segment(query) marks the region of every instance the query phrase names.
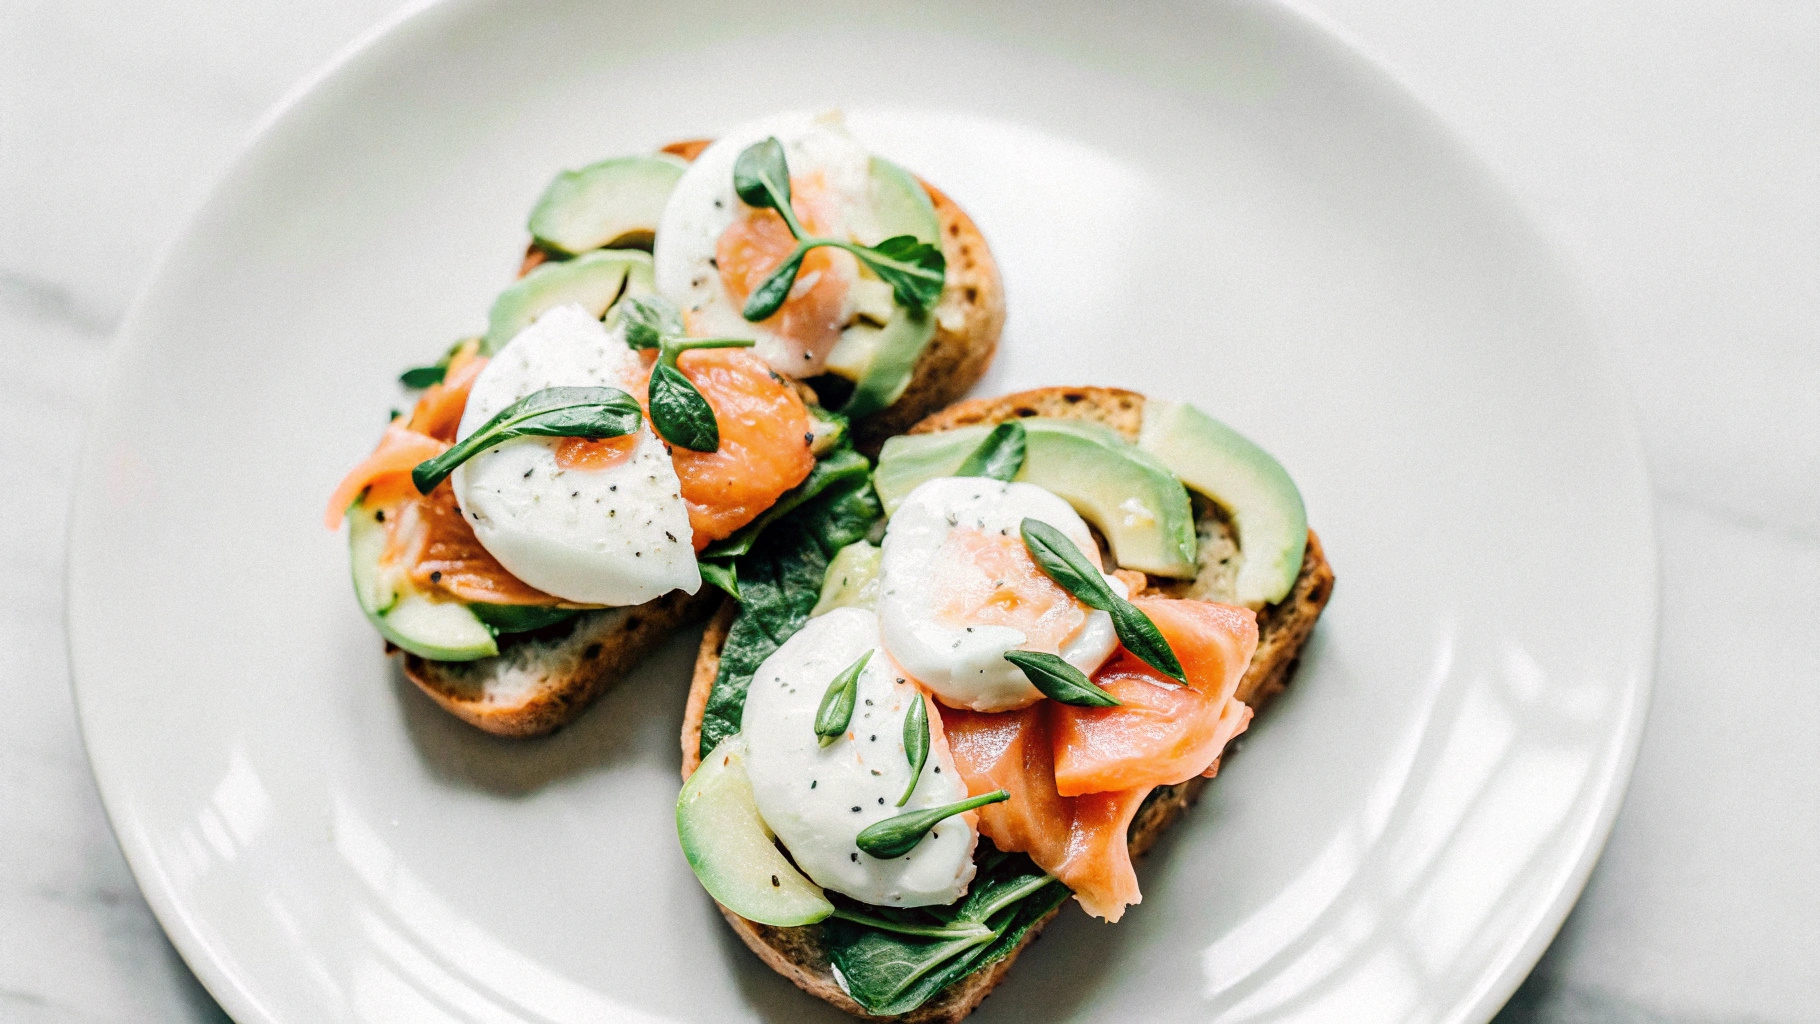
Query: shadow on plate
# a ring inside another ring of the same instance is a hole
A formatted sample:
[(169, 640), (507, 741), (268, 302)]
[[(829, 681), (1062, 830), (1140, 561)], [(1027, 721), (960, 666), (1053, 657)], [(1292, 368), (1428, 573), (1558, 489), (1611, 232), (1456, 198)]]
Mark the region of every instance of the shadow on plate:
[(557, 782), (602, 771), (620, 764), (662, 755), (658, 748), (667, 743), (672, 762), (681, 764), (677, 742), (701, 629), (693, 626), (674, 635), (569, 724), (551, 735), (532, 739), (510, 739), (487, 734), (444, 711), (405, 677), (395, 658), (391, 668), (391, 678), (404, 729), (425, 765), (442, 781), (509, 797), (522, 797)]

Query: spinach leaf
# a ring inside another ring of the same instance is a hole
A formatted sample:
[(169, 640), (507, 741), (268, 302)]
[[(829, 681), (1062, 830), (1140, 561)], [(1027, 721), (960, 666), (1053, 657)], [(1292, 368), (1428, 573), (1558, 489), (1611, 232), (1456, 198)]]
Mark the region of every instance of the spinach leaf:
[(730, 629), (715, 682), (708, 698), (701, 731), (701, 755), (705, 757), (720, 741), (739, 731), (745, 696), (758, 666), (804, 623), (818, 600), (829, 561), (841, 547), (865, 537), (884, 512), (868, 481), (864, 476), (830, 488), (774, 523), (754, 541), (750, 550), (735, 561), (742, 606)]
[(746, 554), (760, 533), (769, 526), (803, 504), (832, 487), (865, 479), (871, 471), (870, 463), (843, 438), (834, 450), (817, 460), (809, 475), (795, 487), (785, 493), (768, 509), (756, 519), (730, 536), (710, 544), (701, 553), (700, 558), (725, 560)]
[[(983, 923), (990, 929), (986, 936), (927, 938), (867, 926), (839, 916), (825, 922), (822, 935), (832, 963), (839, 969), (850, 994), (869, 1014), (892, 1015), (910, 1012), (954, 982), (1009, 955), (1034, 924), (1068, 897), (1068, 887), (1041, 872), (1023, 855), (1001, 855), (983, 843), (980, 868), (969, 892), (949, 921), (930, 913), (929, 924)], [(951, 908), (927, 908), (914, 914)]]

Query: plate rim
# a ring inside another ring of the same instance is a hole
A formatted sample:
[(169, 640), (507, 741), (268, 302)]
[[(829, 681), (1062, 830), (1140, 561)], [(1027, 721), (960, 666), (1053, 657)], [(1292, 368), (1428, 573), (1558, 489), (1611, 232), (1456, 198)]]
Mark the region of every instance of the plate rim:
[[(1584, 272), (1544, 227), (1537, 214), (1451, 123), (1434, 110), (1387, 58), (1358, 35), (1301, 0), (1240, 0), (1234, 5), (1325, 40), (1326, 48), (1376, 80), (1455, 162), (1472, 171), (1479, 184), (1509, 212), (1555, 271), (1565, 299), (1585, 327), (1598, 387), (1612, 404), (1619, 429), (1613, 440), (1637, 474), (1640, 540), (1647, 551), (1647, 579), (1637, 581), (1644, 600), (1633, 676), (1628, 680), (1618, 742), (1599, 786), (1599, 808), (1589, 821), (1571, 867), (1560, 874), (1548, 902), (1535, 905), (1527, 937), (1496, 955), (1501, 962), (1478, 978), (1476, 995), (1444, 1019), (1451, 1024), (1489, 1024), (1540, 961), (1581, 896), (1605, 848), (1630, 786), (1655, 690), (1662, 602), (1658, 516), (1652, 476), (1636, 411), (1602, 322), (1586, 314), (1591, 307)], [(118, 401), (127, 350), (143, 332), (142, 321), (180, 254), (263, 146), (291, 115), (328, 83), (428, 16), (490, 0), (409, 0), (364, 30), (291, 86), (255, 121), (212, 175), (200, 201), (158, 251), (110, 341), (99, 398), (85, 420), (64, 525), (64, 645), (80, 742), (108, 825), (137, 885), (169, 943), (208, 993), (239, 1024), (283, 1024), (232, 960), (198, 928), (193, 915), (177, 898), (144, 835), (121, 827), (128, 814), (97, 758), (81, 677), (76, 639), (76, 591), (70, 584), (79, 555), (77, 529), (101, 456), (101, 411)]]

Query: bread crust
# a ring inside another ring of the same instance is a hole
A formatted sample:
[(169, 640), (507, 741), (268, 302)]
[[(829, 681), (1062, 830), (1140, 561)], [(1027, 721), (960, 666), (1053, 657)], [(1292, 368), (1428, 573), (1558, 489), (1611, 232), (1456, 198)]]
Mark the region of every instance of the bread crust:
[(694, 596), (676, 591), (640, 606), (583, 612), (566, 627), (509, 639), (498, 656), (466, 662), (438, 662), (405, 652), (403, 666), (405, 675), (436, 703), (465, 722), (494, 735), (526, 739), (549, 733), (568, 723), (676, 629), (709, 613), (717, 590), (705, 584)]
[[(1039, 920), (1004, 959), (953, 984), (907, 1015), (882, 1018), (868, 1014), (835, 983), (818, 926), (778, 928), (751, 922), (721, 906), (720, 910), (741, 940), (768, 965), (808, 993), (860, 1018), (919, 1024), (954, 1024), (973, 1012), (1061, 907)], [(1259, 613), (1260, 642), (1236, 693), (1256, 711), (1286, 687), (1309, 635), (1331, 595), (1334, 577), (1318, 537), (1311, 529), (1301, 569), (1289, 595)], [(1103, 423), (1135, 442), (1141, 422), (1144, 396), (1122, 389), (1090, 387), (1049, 387), (1000, 397), (962, 402), (917, 422), (908, 432), (919, 434), (1036, 415)], [(719, 669), (721, 651), (739, 605), (728, 597), (715, 614), (702, 638), (681, 733), (682, 775), (686, 779), (699, 764), (700, 731), (709, 694)], [(1147, 851), (1166, 828), (1197, 800), (1208, 779), (1201, 775), (1182, 784), (1158, 788), (1134, 820), (1129, 833), (1129, 848), (1134, 859)]]

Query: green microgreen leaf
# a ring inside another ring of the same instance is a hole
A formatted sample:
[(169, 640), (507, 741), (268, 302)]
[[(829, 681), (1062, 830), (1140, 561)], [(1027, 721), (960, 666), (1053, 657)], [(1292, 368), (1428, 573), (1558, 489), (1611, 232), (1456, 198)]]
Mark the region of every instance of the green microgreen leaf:
[(1121, 702), (1094, 683), (1076, 667), (1057, 655), (1041, 652), (1014, 650), (1005, 653), (1004, 658), (1021, 669), (1034, 686), (1048, 698), (1067, 705), (1083, 707), (1105, 707), (1120, 706)]
[(742, 310), (742, 316), (747, 320), (753, 322), (761, 321), (776, 313), (788, 297), (810, 245), (800, 242), (789, 256), (776, 267), (750, 294)]
[(876, 823), (861, 831), (854, 841), (861, 851), (880, 859), (894, 859), (910, 852), (928, 832), (947, 818), (979, 807), (1010, 799), (1009, 792), (999, 789), (990, 793), (934, 808), (900, 814)]
[(446, 365), (432, 365), (406, 369), (398, 379), (403, 386), (413, 389), (423, 389), (442, 382), (446, 374)]
[(864, 262), (886, 283), (891, 285), (897, 302), (919, 316), (939, 302), (945, 279), (945, 256), (939, 247), (922, 241), (911, 235), (889, 237), (872, 248), (843, 246)]
[(674, 305), (660, 295), (627, 296), (617, 306), (618, 314), (625, 331), (625, 337), (628, 347), (638, 350), (660, 347), (666, 337), (681, 337), (685, 332), (680, 313)]
[(774, 137), (769, 137), (748, 147), (736, 159), (733, 174), (735, 191), (742, 201), (751, 207), (777, 209), (781, 213), (788, 210), (792, 200), (787, 162), (782, 144)]
[(893, 236), (870, 248), (840, 239), (809, 235), (798, 220), (792, 207), (787, 160), (781, 143), (774, 136), (746, 148), (736, 161), (733, 177), (736, 194), (749, 206), (777, 211), (799, 244), (752, 292), (741, 312), (746, 320), (756, 322), (773, 315), (789, 296), (807, 250), (822, 246), (834, 246), (852, 253), (893, 289), (895, 300), (917, 317), (925, 314), (939, 299), (945, 280), (945, 257), (941, 248), (910, 235)]
[(906, 756), (911, 770), (910, 781), (895, 806), (902, 807), (908, 802), (919, 781), (927, 760), (930, 746), (930, 731), (925, 700), (919, 690), (915, 695), (904, 722), (903, 739)]
[(814, 728), (822, 748), (830, 745), (847, 730), (856, 704), (857, 682), (873, 652), (869, 650), (832, 680), (818, 708)]
[(676, 367), (660, 361), (654, 367), (649, 383), (649, 406), (654, 427), (670, 443), (693, 451), (714, 452), (719, 446), (718, 425), (711, 406), (687, 378)]
[(460, 464), (477, 454), (512, 439), (528, 436), (598, 438), (623, 436), (637, 430), (642, 416), (637, 402), (620, 389), (601, 387), (553, 387), (542, 389), (512, 403), (463, 440), (440, 455), (418, 464), (412, 471), (412, 479), (419, 492), (427, 495)]
[(1061, 587), (1083, 603), (1109, 614), (1121, 643), (1129, 652), (1169, 678), (1186, 683), (1185, 673), (1165, 638), (1146, 614), (1114, 592), (1101, 574), (1069, 538), (1053, 526), (1030, 517), (1021, 521), (1020, 531), (1025, 544), (1037, 566)]
[(1010, 420), (996, 426), (985, 439), (962, 463), (953, 475), (960, 477), (987, 477), (1010, 483), (1020, 470), (1026, 457), (1026, 429), (1019, 420)]
[(677, 360), (682, 352), (697, 349), (749, 347), (755, 343), (750, 339), (692, 339), (664, 337), (660, 344), (660, 357), (653, 367), (648, 387), (648, 403), (653, 427), (664, 439), (677, 446), (700, 452), (712, 452), (718, 449), (720, 440), (717, 418), (711, 406), (697, 388), (677, 367)]

